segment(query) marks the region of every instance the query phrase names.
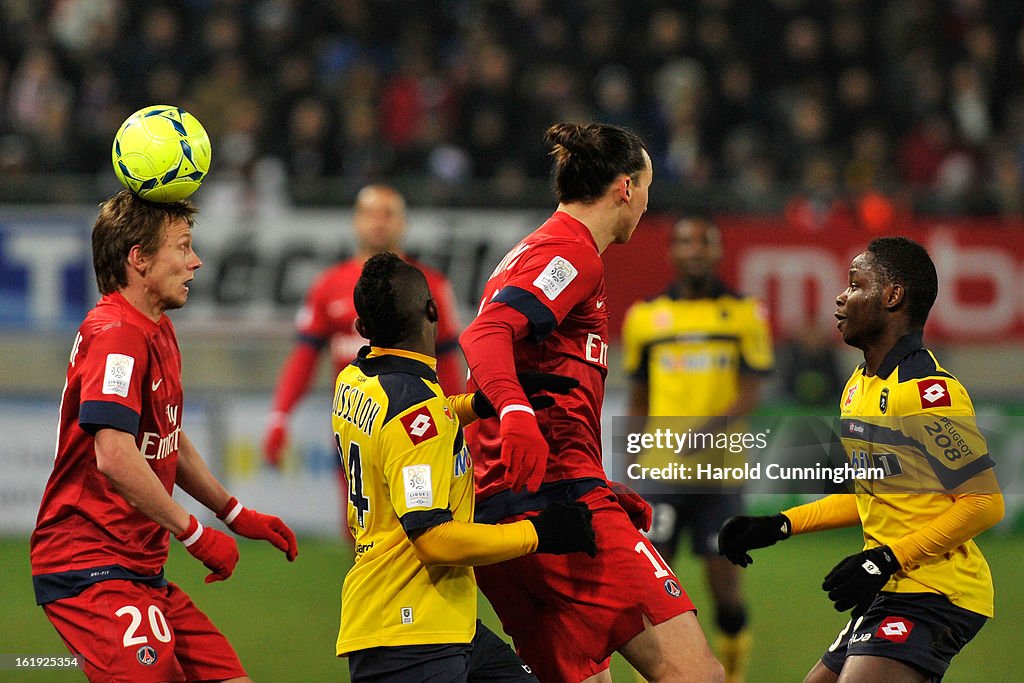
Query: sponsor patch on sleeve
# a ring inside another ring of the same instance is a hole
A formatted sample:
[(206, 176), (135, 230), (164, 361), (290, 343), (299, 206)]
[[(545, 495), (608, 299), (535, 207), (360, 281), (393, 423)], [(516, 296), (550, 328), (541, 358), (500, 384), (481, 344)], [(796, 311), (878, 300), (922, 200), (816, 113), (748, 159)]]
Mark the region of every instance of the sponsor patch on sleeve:
[(107, 355), (102, 390), (102, 394), (111, 394), (128, 397), (135, 360), (132, 356), (112, 353)]
[(928, 379), (917, 382), (917, 387), (919, 392), (922, 408), (947, 407), (951, 406), (951, 397), (945, 380), (941, 379)]
[(534, 281), (533, 285), (542, 291), (547, 298), (552, 301), (573, 281), (578, 274), (578, 270), (566, 259), (560, 256), (555, 256), (545, 267)]
[(433, 507), (433, 496), (430, 464), (404, 466), (402, 470), (404, 485), (406, 508)]
[(407, 434), (414, 445), (418, 445), (421, 443), (438, 435), (437, 427), (428, 408), (424, 406), (399, 418)]

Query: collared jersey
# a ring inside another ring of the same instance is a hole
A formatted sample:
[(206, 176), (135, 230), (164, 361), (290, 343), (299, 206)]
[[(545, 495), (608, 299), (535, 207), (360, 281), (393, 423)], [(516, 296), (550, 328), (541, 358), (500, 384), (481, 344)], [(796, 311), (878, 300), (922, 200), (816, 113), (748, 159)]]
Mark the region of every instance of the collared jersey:
[[(554, 406), (537, 412), (537, 423), (550, 448), (544, 483), (590, 477), (604, 479), (601, 449), (601, 411), (607, 367), (608, 314), (605, 296), (604, 269), (595, 240), (585, 225), (563, 212), (556, 212), (543, 225), (521, 241), (497, 264), (486, 285), (479, 309), (504, 303), (526, 317), (531, 323), (532, 335), (512, 343), (516, 373), (539, 371), (569, 376), (579, 380), (579, 387), (558, 398)], [(500, 460), (499, 419), (479, 419), (466, 429), (475, 460), (478, 501), (482, 501), (509, 487), (504, 481), (505, 469)], [(474, 391), (478, 384), (471, 378), (467, 390)]]
[(650, 416), (721, 416), (738, 398), (740, 374), (745, 373), (766, 373), (771, 371), (774, 363), (770, 329), (762, 307), (756, 299), (735, 294), (720, 286), (712, 297), (696, 299), (681, 299), (671, 290), (650, 300), (636, 303), (628, 310), (623, 327), (624, 368), (631, 376), (648, 383)]
[[(994, 466), (984, 438), (977, 427), (973, 403), (963, 385), (939, 365), (933, 354), (922, 346), (920, 333), (903, 337), (886, 357), (875, 376), (865, 376), (863, 365), (854, 371), (840, 398), (840, 434), (846, 455), (854, 468), (877, 468), (886, 474), (883, 479), (856, 479), (858, 509), (867, 548), (890, 544), (924, 526), (951, 506), (953, 501), (950, 491), (966, 484), (973, 476)], [(945, 595), (954, 604), (986, 616), (993, 615), (993, 583), (988, 565), (976, 543), (971, 539), (946, 555), (928, 560), (894, 576), (882, 590), (898, 592), (930, 592)], [(994, 493), (998, 491), (970, 491), (977, 493)]]
[[(772, 371), (774, 360), (770, 328), (762, 306), (755, 298), (739, 296), (718, 283), (712, 296), (698, 299), (678, 298), (674, 288), (652, 299), (636, 303), (628, 310), (623, 327), (624, 370), (635, 379), (646, 383), (648, 392), (648, 413), (651, 417), (644, 429), (648, 434), (666, 428), (677, 433), (693, 430), (700, 432), (708, 417), (724, 415), (739, 396), (740, 378), (744, 373), (766, 374)], [(697, 460), (724, 467), (742, 467), (746, 458), (743, 450), (712, 449), (701, 452)], [(684, 460), (672, 449), (646, 450), (637, 461), (643, 466), (658, 468)], [(729, 428), (734, 431), (744, 431), (744, 421), (735, 421)]]
[[(317, 277), (308, 291), (305, 301), (296, 318), (296, 328), (299, 338), (319, 348), (327, 346), (336, 374), (353, 360), (366, 341), (355, 329), (356, 312), (353, 300), (354, 289), (363, 268), (363, 260), (352, 258), (331, 266)], [(424, 273), (432, 296), (438, 306), (438, 352), (441, 358), (439, 371), (441, 380), (449, 391), (455, 391), (462, 386), (463, 381), (453, 352), (457, 351), (457, 338), (459, 330), (458, 312), (450, 283), (442, 273), (411, 260), (407, 259)]]
[[(159, 575), (167, 558), (169, 533), (129, 504), (97, 469), (94, 434), (102, 428), (113, 428), (133, 435), (141, 453), (170, 495), (175, 481), (182, 416), (181, 358), (173, 326), (166, 314), (155, 323), (126, 301), (120, 293), (105, 295), (86, 316), (78, 331), (71, 352), (61, 404), (57, 446), (53, 469), (45, 488), (30, 546), (33, 576), (54, 575), (37, 581), (37, 598), (67, 597), (104, 578), (126, 578), (106, 570), (92, 575), (87, 569), (115, 566), (145, 576)], [(60, 596), (45, 588), (39, 593), (42, 584), (63, 583)]]
[(338, 374), (332, 408), (332, 426), (348, 480), (347, 518), (356, 548), (355, 562), (345, 578), (342, 594), (341, 626), (337, 644), (337, 655), (372, 647), (470, 642), (475, 632), (477, 588), (471, 567), (438, 566), (427, 568), (416, 557), (409, 536), (450, 520), (472, 522), (474, 510), (472, 462), (456, 414), (449, 406), (437, 382), (432, 358), (395, 349), (362, 350), (358, 358)]

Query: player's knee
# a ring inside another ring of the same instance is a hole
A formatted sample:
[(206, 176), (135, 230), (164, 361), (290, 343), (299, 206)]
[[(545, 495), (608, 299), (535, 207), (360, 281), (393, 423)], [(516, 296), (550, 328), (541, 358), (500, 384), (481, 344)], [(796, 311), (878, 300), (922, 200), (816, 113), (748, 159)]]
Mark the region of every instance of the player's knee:
[(723, 683), (725, 675), (724, 668), (708, 647), (696, 653), (691, 653), (685, 658), (674, 657), (664, 662), (658, 671), (648, 677), (649, 681), (661, 683)]
[(723, 605), (716, 607), (716, 623), (719, 630), (724, 634), (730, 636), (738, 634), (747, 625), (747, 613), (744, 605)]

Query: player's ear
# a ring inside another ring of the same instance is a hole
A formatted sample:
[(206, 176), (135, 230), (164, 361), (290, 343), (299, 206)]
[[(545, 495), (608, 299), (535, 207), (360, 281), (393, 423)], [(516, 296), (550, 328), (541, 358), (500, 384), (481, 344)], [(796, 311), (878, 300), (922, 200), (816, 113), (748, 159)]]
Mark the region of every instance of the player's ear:
[(425, 312), (428, 321), (432, 323), (437, 323), (439, 319), (439, 311), (436, 302), (431, 298), (427, 300)]
[(895, 283), (887, 286), (883, 292), (883, 301), (886, 308), (892, 310), (900, 306), (904, 302), (906, 294), (905, 287), (901, 284)]
[(357, 332), (363, 337), (369, 340), (371, 338), (369, 333), (366, 328), (361, 318), (356, 318), (354, 325)]
[(628, 203), (630, 200), (632, 195), (633, 187), (632, 179), (624, 173), (619, 180), (617, 189), (619, 197), (622, 201)]
[(148, 268), (149, 260), (145, 254), (141, 245), (137, 244), (132, 246), (128, 254), (127, 259), (128, 268), (134, 270), (140, 275), (144, 276)]

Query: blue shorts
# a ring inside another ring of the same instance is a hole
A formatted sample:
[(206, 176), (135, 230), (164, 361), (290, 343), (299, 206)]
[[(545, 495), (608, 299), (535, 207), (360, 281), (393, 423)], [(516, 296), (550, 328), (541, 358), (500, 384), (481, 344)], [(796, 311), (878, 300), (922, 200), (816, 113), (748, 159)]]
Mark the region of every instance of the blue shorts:
[(848, 623), (820, 660), (833, 673), (840, 674), (847, 656), (864, 655), (884, 657), (900, 661), (933, 676), (935, 680), (941, 680), (952, 659), (980, 630), (987, 620), (985, 616), (954, 605), (944, 596), (931, 593), (880, 593), (863, 616)]
[(411, 681), (426, 683), (443, 683), (484, 682), (504, 683), (537, 682), (536, 678), (508, 644), (488, 629), (478, 620), (476, 624), (476, 633), (471, 643), (378, 647), (355, 651), (348, 655), (351, 683), (407, 683)]

